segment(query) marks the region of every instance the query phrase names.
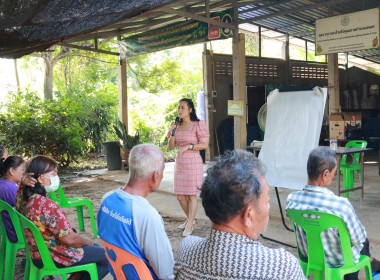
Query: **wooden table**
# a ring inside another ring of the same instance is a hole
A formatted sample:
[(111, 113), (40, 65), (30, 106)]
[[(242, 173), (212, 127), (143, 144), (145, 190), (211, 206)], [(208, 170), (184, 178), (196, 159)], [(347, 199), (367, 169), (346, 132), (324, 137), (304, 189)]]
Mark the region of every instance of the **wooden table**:
[[(357, 190), (361, 189), (362, 190), (361, 197), (363, 200), (364, 190), (364, 153), (367, 151), (372, 150), (372, 148), (354, 148), (338, 147), (336, 151), (334, 151), (337, 158), (337, 168), (338, 180), (337, 191), (337, 195), (340, 196), (340, 194)], [(350, 155), (352, 159), (353, 160), (357, 161), (354, 156), (355, 153), (360, 153), (360, 158), (358, 164), (360, 164), (361, 168), (361, 180), (360, 185), (359, 187), (355, 187), (351, 189), (343, 190), (340, 189), (340, 168), (341, 160), (343, 155)]]

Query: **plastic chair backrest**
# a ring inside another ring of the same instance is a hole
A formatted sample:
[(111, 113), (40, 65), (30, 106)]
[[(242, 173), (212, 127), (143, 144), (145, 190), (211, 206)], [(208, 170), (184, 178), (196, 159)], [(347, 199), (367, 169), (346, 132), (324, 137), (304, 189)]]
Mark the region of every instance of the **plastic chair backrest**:
[[(53, 270), (57, 269), (57, 268), (54, 262), (51, 257), (50, 253), (43, 237), (41, 233), (34, 223), (20, 213), (18, 211), (17, 213), (19, 217), (21, 227), (26, 237), (27, 235), (27, 231), (29, 231), (32, 235), (34, 239), (35, 243), (36, 244), (28, 244), (36, 246), (41, 256), (42, 261), (43, 263), (44, 269), (49, 269)], [(29, 258), (31, 258), (30, 250), (29, 246), (26, 246), (27, 256)]]
[(55, 192), (49, 192), (49, 195), (50, 199), (58, 203), (62, 207), (64, 207), (68, 205), (68, 202), (66, 197), (60, 184), (59, 187), (57, 190), (57, 191), (59, 198), (57, 196)]
[[(347, 142), (345, 146), (347, 148), (366, 148), (367, 146), (367, 141), (361, 140), (354, 140)], [(360, 161), (360, 153), (355, 153), (354, 156), (357, 161), (353, 160), (351, 166), (354, 167), (360, 167), (360, 165), (356, 162), (358, 162)], [(341, 165), (346, 165), (347, 163), (347, 155), (344, 155), (342, 156)]]
[[(24, 242), (24, 236), (20, 226), (19, 219), (17, 215), (16, 210), (10, 205), (6, 202), (0, 199), (0, 213), (8, 213), (9, 216), (13, 225), (18, 241), (17, 243), (23, 244)], [(2, 215), (0, 215), (0, 231), (2, 235), (5, 234), (4, 236), (7, 236), (6, 230), (5, 226), (3, 222)], [(11, 242), (10, 239), (9, 242)]]
[[(321, 236), (321, 232), (329, 228), (338, 228), (344, 261), (344, 265), (340, 268), (343, 268), (354, 265), (351, 247), (350, 237), (345, 223), (341, 218), (336, 215), (315, 211), (288, 209), (287, 214), (293, 225), (295, 233), (297, 229), (295, 225), (296, 224), (303, 228), (306, 234), (308, 247), (308, 255), (306, 275), (308, 275), (311, 269), (319, 270), (323, 271), (327, 265), (326, 264), (324, 251)], [(297, 241), (297, 247), (299, 258), (303, 259), (298, 249), (298, 239)], [(310, 215), (318, 216), (316, 218), (311, 218)]]
[[(136, 276), (130, 279), (136, 279), (138, 274), (139, 279), (148, 280), (153, 280), (153, 278), (148, 267), (146, 265), (143, 260), (136, 256), (124, 250), (101, 239), (103, 245), (106, 253), (107, 258), (111, 265), (115, 274), (117, 280), (126, 280), (125, 270), (126, 268), (130, 271), (138, 273)], [(130, 267), (128, 269), (127, 266), (128, 264), (133, 265), (134, 269)]]

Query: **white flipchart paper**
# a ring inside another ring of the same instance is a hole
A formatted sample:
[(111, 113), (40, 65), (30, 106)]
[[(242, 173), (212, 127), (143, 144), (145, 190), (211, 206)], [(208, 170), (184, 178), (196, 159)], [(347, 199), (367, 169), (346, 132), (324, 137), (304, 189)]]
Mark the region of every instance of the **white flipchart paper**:
[(265, 130), (265, 135), (259, 158), (264, 163), (267, 168), (266, 178), (270, 186), (275, 187), (280, 187), (298, 190), (302, 189), (307, 183), (307, 161), (310, 151), (318, 146), (323, 118), (327, 92), (326, 88), (315, 87), (313, 90), (303, 91), (281, 92), (277, 89), (271, 92), (267, 99), (267, 114)]

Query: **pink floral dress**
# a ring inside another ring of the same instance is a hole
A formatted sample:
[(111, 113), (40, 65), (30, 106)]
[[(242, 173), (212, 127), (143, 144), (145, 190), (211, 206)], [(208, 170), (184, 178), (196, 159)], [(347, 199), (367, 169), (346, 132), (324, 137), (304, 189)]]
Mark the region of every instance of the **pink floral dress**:
[[(199, 194), (203, 181), (203, 162), (198, 150), (187, 150), (181, 155), (177, 154), (175, 162), (174, 179), (174, 193), (184, 195), (194, 195)], [(187, 130), (177, 130), (175, 137), (175, 144), (180, 147), (192, 144), (196, 145), (202, 142), (208, 142), (209, 138), (209, 132), (206, 123), (201, 120), (199, 121), (193, 121)], [(169, 138), (171, 134), (171, 129), (168, 134)]]
[[(16, 199), (16, 206), (18, 211), (34, 223), (40, 231), (44, 239), (53, 260), (65, 266), (71, 266), (78, 262), (83, 258), (84, 252), (82, 248), (75, 248), (69, 247), (59, 241), (58, 238), (68, 235), (72, 230), (71, 226), (63, 209), (55, 202), (47, 198), (37, 194), (31, 195), (28, 201), (24, 200), (23, 193), (22, 195), (23, 186), (20, 186)], [(37, 260), (42, 260), (32, 233), (28, 230), (25, 236), (27, 242), (30, 250), (32, 259)]]

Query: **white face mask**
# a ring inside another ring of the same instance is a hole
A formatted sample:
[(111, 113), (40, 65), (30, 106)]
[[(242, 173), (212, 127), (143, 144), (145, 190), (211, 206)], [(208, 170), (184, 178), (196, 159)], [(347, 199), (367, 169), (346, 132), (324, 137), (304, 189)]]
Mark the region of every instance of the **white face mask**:
[(50, 178), (49, 178), (51, 182), (52, 183), (48, 186), (45, 186), (45, 190), (48, 192), (53, 192), (57, 190), (59, 188), (60, 184), (60, 180), (58, 175), (55, 176)]

